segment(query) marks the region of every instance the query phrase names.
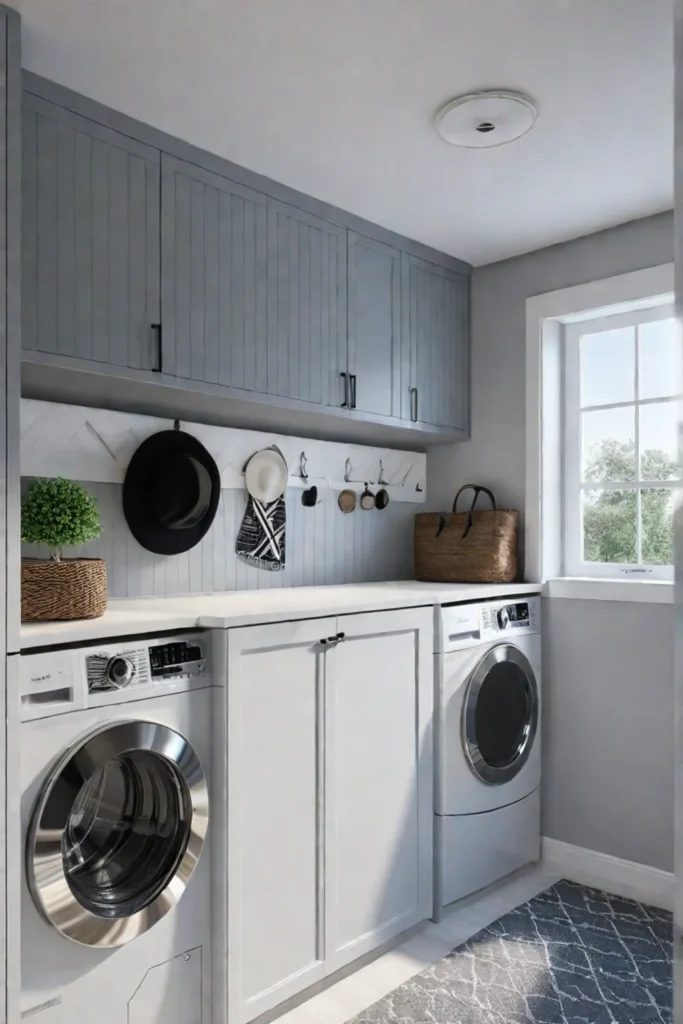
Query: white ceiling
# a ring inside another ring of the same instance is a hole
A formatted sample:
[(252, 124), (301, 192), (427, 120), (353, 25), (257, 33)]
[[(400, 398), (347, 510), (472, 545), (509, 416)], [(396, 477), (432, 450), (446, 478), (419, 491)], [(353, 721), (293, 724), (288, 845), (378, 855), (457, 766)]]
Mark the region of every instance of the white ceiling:
[[(24, 66), (175, 135), (355, 213), (478, 265), (670, 208), (673, 203), (672, 0), (191, 0), (14, 0), (24, 19)], [(431, 119), (438, 106), (457, 94), (487, 87), (511, 87), (531, 93), (541, 113), (533, 133), (508, 146), (484, 151), (449, 148), (432, 130)]]

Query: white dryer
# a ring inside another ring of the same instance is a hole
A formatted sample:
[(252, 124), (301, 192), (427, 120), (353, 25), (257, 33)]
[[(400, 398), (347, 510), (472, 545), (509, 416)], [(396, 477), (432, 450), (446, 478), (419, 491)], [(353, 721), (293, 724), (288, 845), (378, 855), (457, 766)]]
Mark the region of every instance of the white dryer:
[(21, 1016), (49, 1024), (163, 1024), (211, 1024), (211, 905), (210, 860), (206, 838), (209, 816), (212, 710), (210, 634), (195, 634), (28, 654), (21, 657), (21, 817), (26, 864), (21, 897)]
[(541, 706), (541, 666), (540, 597), (528, 596), (442, 608), (435, 658), (436, 708), (435, 731), (435, 915), (438, 919), (444, 907), (488, 885), (540, 856)]

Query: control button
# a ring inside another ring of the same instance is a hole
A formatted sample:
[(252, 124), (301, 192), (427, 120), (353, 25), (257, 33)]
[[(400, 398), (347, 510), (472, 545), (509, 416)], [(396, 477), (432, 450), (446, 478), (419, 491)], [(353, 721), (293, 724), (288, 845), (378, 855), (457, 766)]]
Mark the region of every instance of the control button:
[(130, 659), (122, 656), (117, 656), (110, 659), (107, 665), (106, 672), (106, 679), (113, 689), (122, 689), (129, 685), (136, 673), (136, 668)]
[(497, 619), (499, 627), (502, 630), (506, 629), (509, 623), (509, 616), (508, 612), (506, 608), (501, 608), (497, 613)]

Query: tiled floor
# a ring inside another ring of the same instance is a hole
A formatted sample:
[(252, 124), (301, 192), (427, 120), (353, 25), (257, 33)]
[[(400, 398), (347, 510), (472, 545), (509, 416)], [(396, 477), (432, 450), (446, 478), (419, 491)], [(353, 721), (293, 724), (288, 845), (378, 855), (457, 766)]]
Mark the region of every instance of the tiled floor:
[(485, 927), (557, 882), (560, 877), (539, 866), (524, 871), (480, 896), (464, 901), (438, 924), (430, 923), (420, 932), (399, 946), (305, 1002), (278, 1019), (278, 1024), (344, 1024), (396, 988), (437, 961)]

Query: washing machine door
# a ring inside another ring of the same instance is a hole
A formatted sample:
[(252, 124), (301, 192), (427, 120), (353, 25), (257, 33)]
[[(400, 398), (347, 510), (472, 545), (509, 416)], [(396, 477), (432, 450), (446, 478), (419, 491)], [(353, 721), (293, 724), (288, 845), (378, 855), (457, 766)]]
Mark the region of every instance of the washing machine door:
[(51, 925), (68, 938), (86, 946), (111, 947), (123, 945), (149, 929), (178, 903), (196, 866), (204, 842), (208, 821), (208, 792), (198, 754), (182, 735), (163, 725), (145, 720), (115, 723), (90, 734), (63, 755), (51, 771), (35, 803), (27, 837), (26, 866), (29, 889), (40, 912)]
[(531, 664), (523, 653), (513, 645), (504, 643), (495, 646), (486, 653), (473, 672), (468, 685), (464, 702), (462, 727), (464, 748), (471, 769), (478, 778), (491, 785), (500, 785), (510, 781), (522, 770), (530, 755), (538, 726), (539, 707), (537, 682)]

